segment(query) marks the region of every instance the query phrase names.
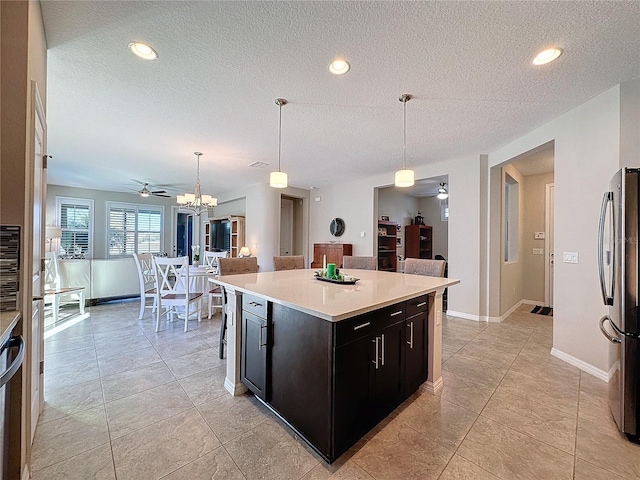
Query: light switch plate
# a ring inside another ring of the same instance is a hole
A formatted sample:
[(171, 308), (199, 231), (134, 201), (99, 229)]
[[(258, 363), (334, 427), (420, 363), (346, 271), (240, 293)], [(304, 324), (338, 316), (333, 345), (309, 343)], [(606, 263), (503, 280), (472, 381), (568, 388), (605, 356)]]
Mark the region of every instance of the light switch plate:
[(566, 263), (572, 263), (577, 264), (578, 262), (578, 252), (563, 252), (563, 262)]
[(545, 237), (545, 232), (534, 232), (534, 239), (544, 239)]
[(533, 255), (543, 255), (544, 251), (544, 249), (542, 248), (533, 248)]

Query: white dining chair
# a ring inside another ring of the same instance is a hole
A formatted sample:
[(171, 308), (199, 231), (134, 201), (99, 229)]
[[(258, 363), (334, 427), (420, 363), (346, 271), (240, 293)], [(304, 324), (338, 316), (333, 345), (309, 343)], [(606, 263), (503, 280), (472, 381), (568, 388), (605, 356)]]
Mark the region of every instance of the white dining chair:
[[(216, 286), (209, 290), (208, 303), (208, 320), (212, 317), (214, 308), (220, 308), (222, 311), (223, 305), (223, 294), (221, 286)], [(211, 267), (215, 270), (215, 274), (218, 274), (219, 270), (219, 258), (228, 258), (228, 251), (216, 252), (206, 251), (204, 254), (204, 258), (205, 266)], [(219, 303), (215, 304), (213, 302), (214, 297), (215, 298), (219, 299)]]
[[(188, 331), (188, 318), (196, 312), (198, 321), (200, 321), (202, 292), (191, 292), (189, 273), (189, 257), (185, 256), (184, 257), (172, 258), (154, 257), (156, 276), (157, 303), (156, 318), (156, 332), (159, 331), (161, 312), (163, 307), (165, 310), (164, 314), (169, 316), (172, 322), (176, 311), (176, 307), (183, 307), (185, 318), (184, 331)], [(197, 304), (197, 310), (190, 311), (191, 304)]]
[[(155, 265), (152, 253), (134, 253), (133, 255), (137, 268), (139, 277), (140, 289), (140, 303), (139, 320), (143, 318), (145, 308), (151, 308), (153, 314), (157, 307), (157, 299), (155, 281)], [(153, 304), (148, 306), (146, 303), (147, 298), (152, 298)]]

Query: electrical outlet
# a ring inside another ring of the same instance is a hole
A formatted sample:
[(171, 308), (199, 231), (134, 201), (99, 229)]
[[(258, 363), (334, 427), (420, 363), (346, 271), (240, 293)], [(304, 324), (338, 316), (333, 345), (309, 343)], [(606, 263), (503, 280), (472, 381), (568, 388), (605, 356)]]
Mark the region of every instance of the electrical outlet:
[(361, 231), (360, 233), (360, 237), (364, 237), (363, 238), (366, 236), (366, 232), (365, 231)]
[(542, 248), (533, 248), (533, 255), (543, 255), (544, 251), (544, 249)]
[(578, 252), (563, 252), (563, 262), (566, 263), (572, 263), (576, 264), (579, 263), (578, 260)]
[(315, 202), (320, 202), (321, 200), (321, 196), (318, 196), (314, 198)]
[(545, 237), (545, 232), (534, 232), (534, 239), (544, 239)]

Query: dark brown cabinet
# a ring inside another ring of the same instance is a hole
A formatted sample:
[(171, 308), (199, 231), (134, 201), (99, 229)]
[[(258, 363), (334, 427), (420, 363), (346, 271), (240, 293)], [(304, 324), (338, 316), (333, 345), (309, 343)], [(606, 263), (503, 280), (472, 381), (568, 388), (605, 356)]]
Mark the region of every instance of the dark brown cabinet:
[(405, 362), (404, 381), (404, 394), (406, 398), (420, 387), (419, 386), (427, 380), (427, 376), (428, 358), (427, 354), (428, 342), (428, 295), (407, 301), (407, 311), (405, 323), (405, 344), (404, 348)]
[(270, 386), (270, 364), (271, 358), (269, 354), (270, 344), (270, 336), (268, 308), (268, 303), (262, 299), (248, 295), (243, 295), (241, 351), (241, 380), (257, 397), (269, 402), (268, 390)]
[(396, 254), (397, 242), (397, 223), (388, 221), (378, 221), (378, 270), (391, 271), (397, 271), (397, 258)]
[(433, 255), (432, 248), (432, 227), (424, 225), (407, 225), (405, 228), (405, 257), (410, 258), (432, 259)]
[[(242, 342), (241, 369), (243, 382), (322, 456), (330, 462), (337, 458), (398, 405), (426, 379), (426, 321), (428, 300), (426, 295), (337, 322), (330, 322), (306, 313), (243, 294)], [(406, 326), (413, 322), (413, 330)]]
[(335, 263), (338, 268), (342, 268), (343, 258), (344, 255), (352, 256), (352, 244), (330, 243), (316, 243), (314, 246), (314, 259), (311, 265), (311, 268), (322, 268), (323, 264), (323, 257), (326, 256), (326, 263)]

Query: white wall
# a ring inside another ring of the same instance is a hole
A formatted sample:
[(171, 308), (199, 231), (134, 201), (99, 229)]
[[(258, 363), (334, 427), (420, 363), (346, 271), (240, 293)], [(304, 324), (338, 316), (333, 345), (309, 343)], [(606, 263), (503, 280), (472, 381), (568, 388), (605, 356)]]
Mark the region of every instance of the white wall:
[[(608, 311), (602, 303), (598, 282), (596, 240), (601, 195), (608, 187), (609, 178), (618, 170), (620, 131), (620, 87), (616, 86), (574, 109), (489, 155), (490, 166), (499, 165), (518, 155), (550, 141), (555, 140), (555, 252), (558, 259), (564, 251), (579, 252), (579, 264), (555, 263), (554, 314), (553, 346), (555, 350), (596, 368), (601, 372), (607, 372), (611, 366), (608, 342), (599, 331), (597, 320)], [(500, 254), (493, 249), (491, 255)]]

